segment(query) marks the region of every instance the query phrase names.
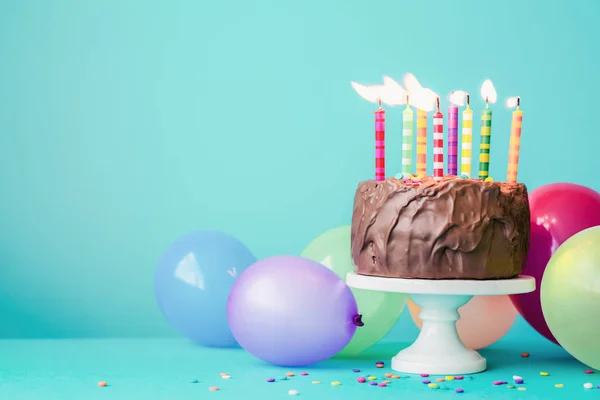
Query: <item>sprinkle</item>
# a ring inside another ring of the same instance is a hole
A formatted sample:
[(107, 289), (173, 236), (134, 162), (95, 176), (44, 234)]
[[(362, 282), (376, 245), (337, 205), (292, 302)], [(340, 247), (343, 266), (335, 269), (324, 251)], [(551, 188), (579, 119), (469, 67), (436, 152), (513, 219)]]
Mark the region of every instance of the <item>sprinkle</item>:
[(99, 383), (98, 381), (98, 386), (101, 387), (105, 387), (107, 386), (107, 382), (105, 381), (100, 381)]
[(322, 382), (320, 381), (312, 381), (312, 384), (319, 384)]
[(330, 385), (335, 386), (339, 386), (342, 384), (338, 381), (334, 381), (330, 383), (332, 384)]
[(391, 378), (394, 379), (398, 379), (401, 377), (397, 375), (392, 375)]
[(587, 374), (593, 374), (594, 372), (593, 370), (587, 369), (589, 370), (585, 370), (584, 373)]
[(384, 366), (384, 365), (382, 362), (381, 364), (379, 363), (375, 365), (377, 366), (375, 367), (379, 368), (383, 368)]
[(491, 177), (488, 177), (483, 181), (488, 182), (492, 182), (495, 180)]
[(558, 388), (563, 388), (564, 386), (564, 384), (555, 384), (555, 387)]
[(540, 372), (540, 375), (543, 376), (549, 376), (549, 373), (547, 372)]
[(209, 391), (217, 391), (220, 389), (217, 387), (212, 386), (214, 387), (209, 387)]
[(508, 383), (505, 381), (495, 381), (494, 380), (493, 385), (504, 385)]
[(589, 383), (584, 383), (583, 386), (585, 389), (589, 389), (593, 388), (593, 384), (588, 382)]
[(395, 174), (394, 178), (398, 180), (402, 180), (403, 179), (403, 175), (402, 173), (399, 173)]
[(438, 389), (439, 387), (440, 386), (434, 383), (429, 383), (428, 386), (429, 387), (433, 389)]
[(288, 380), (287, 376), (282, 376), (284, 377), (280, 377), (279, 380)]
[(512, 378), (514, 380), (524, 379), (520, 376), (514, 375)]
[(445, 380), (449, 381), (453, 381), (455, 379), (454, 376), (447, 376), (446, 375)]
[(222, 379), (231, 379), (231, 376), (229, 375), (222, 375), (222, 377), (221, 375)]
[(308, 373), (306, 372), (301, 372), (300, 375), (303, 376), (308, 376)]
[(523, 384), (524, 382), (524, 380), (522, 379), (515, 379), (514, 382), (516, 384)]
[(275, 382), (275, 378), (268, 378), (266, 381), (270, 383), (273, 382)]
[(531, 355), (527, 352), (523, 352), (522, 354), (521, 352), (521, 357), (526, 358), (527, 358)]
[(360, 383), (364, 383), (366, 382), (366, 378), (362, 377), (358, 377), (360, 378), (357, 378), (357, 382)]
[(393, 377), (392, 376), (392, 374), (390, 373), (386, 373), (385, 372), (384, 377), (389, 378)]
[(192, 380), (191, 383), (196, 383), (200, 382), (196, 379), (197, 380)]
[(429, 377), (429, 374), (425, 373), (420, 374), (421, 377)]
[(454, 379), (457, 380), (463, 380), (464, 378), (464, 376), (455, 376)]
[(356, 373), (360, 372), (360, 369), (353, 369), (353, 372)]
[(376, 382), (372, 381), (368, 383), (370, 384), (369, 385), (373, 386), (377, 386), (379, 384)]
[(439, 382), (443, 382), (446, 380), (443, 378), (436, 378), (436, 381)]
[(293, 374), (295, 373), (290, 372), (286, 373), (286, 376), (288, 377), (292, 377), (295, 375)]
[(460, 178), (465, 179), (469, 179), (469, 176), (465, 174), (461, 174), (460, 177)]
[(220, 373), (220, 376), (230, 375), (228, 373)]
[(391, 383), (392, 382), (388, 380), (385, 380), (381, 382), (385, 384), (387, 385)]
[(288, 394), (291, 396), (296, 396), (298, 393), (298, 391), (294, 389), (292, 389), (288, 391)]
[(422, 383), (425, 384), (429, 384), (432, 382), (429, 380), (422, 380)]
[(382, 382), (377, 385), (380, 387), (385, 387), (388, 385), (386, 383)]
[(528, 389), (525, 387), (518, 387), (517, 390), (521, 391), (525, 391)]
[(511, 389), (515, 388), (515, 386), (511, 384), (509, 384), (505, 386), (507, 387), (505, 388)]
[(461, 388), (456, 388), (455, 391), (457, 393), (462, 393), (465, 391)]
[(424, 177), (424, 175), (422, 174), (417, 174), (416, 177), (420, 179), (423, 179)]
[(378, 379), (374, 376), (368, 376), (368, 380), (372, 380), (371, 381)]

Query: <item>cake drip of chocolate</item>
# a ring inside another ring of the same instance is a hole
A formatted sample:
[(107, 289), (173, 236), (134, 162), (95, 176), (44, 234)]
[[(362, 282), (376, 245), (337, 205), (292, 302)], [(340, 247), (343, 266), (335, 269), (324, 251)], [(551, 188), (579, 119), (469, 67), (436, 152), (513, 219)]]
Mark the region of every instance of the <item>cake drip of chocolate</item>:
[(530, 213), (526, 185), (498, 182), (485, 182), (475, 179), (466, 179), (449, 176), (437, 181), (427, 176), (418, 184), (398, 180), (393, 178), (382, 181), (366, 181), (360, 183), (355, 195), (351, 237), (352, 255), (359, 274), (388, 277), (432, 279), (501, 279), (517, 277), (522, 271), (529, 247)]

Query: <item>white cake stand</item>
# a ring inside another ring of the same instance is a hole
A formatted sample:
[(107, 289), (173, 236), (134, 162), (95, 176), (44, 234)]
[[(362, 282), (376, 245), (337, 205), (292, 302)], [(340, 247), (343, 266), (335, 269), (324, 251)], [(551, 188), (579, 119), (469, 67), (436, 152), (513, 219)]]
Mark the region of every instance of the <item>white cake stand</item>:
[(434, 375), (460, 375), (478, 373), (486, 370), (487, 362), (477, 351), (466, 348), (459, 337), (455, 326), (460, 317), (457, 309), (466, 303), (475, 295), (502, 295), (528, 293), (535, 290), (536, 285), (534, 277), (521, 275), (517, 278), (502, 280), (435, 280), (388, 278), (360, 275), (349, 272), (346, 281), (349, 287), (367, 290), (404, 293), (408, 295), (414, 303), (420, 306), (422, 310), (420, 316), (423, 322), (420, 334), (412, 345), (398, 353), (392, 360), (392, 369), (399, 372), (413, 374), (426, 373)]

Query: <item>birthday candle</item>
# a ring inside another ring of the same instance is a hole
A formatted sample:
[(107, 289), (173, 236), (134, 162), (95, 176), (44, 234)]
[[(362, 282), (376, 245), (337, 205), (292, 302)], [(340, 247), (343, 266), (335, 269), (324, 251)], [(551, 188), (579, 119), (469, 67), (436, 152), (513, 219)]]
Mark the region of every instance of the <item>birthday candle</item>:
[(374, 112), (375, 116), (375, 146), (376, 166), (375, 164), (376, 180), (381, 181), (385, 180), (385, 111), (382, 107), (380, 98), (379, 103), (379, 109)]
[(462, 114), (462, 143), (461, 148), (462, 152), (461, 157), (461, 174), (466, 175), (469, 179), (471, 176), (472, 152), (472, 125), (473, 113), (470, 107), (469, 96), (467, 93), (466, 98), (466, 108)]
[(480, 138), (479, 173), (479, 178), (484, 179), (488, 177), (489, 173), (489, 160), (490, 154), (491, 132), (492, 115), (492, 111), (489, 107), (488, 102), (486, 102), (486, 108), (483, 110), (481, 118)]
[(457, 158), (458, 148), (458, 106), (454, 104), (451, 104), (448, 109), (448, 175), (458, 175), (458, 162)]
[(508, 99), (507, 106), (512, 107), (516, 105), (516, 109), (512, 114), (511, 133), (510, 137), (509, 154), (507, 175), (506, 182), (511, 183), (516, 183), (517, 181), (518, 168), (520, 148), (520, 140), (522, 128), (522, 121), (523, 113), (520, 109), (520, 97)]
[(417, 108), (417, 160), (416, 171), (417, 175), (425, 176), (426, 174), (427, 136), (427, 115), (426, 111)]
[(434, 164), (433, 168), (435, 180), (441, 180), (443, 177), (444, 158), (443, 151), (444, 148), (443, 143), (443, 114), (440, 112), (439, 97), (437, 99), (437, 112), (433, 115), (434, 127), (434, 138), (433, 143), (434, 147), (433, 152), (433, 158)]
[(406, 108), (403, 112), (403, 120), (402, 153), (402, 174), (408, 174), (412, 173), (412, 158), (413, 124), (413, 110), (410, 108), (408, 95), (407, 98), (407, 104)]
[(492, 111), (489, 107), (489, 103), (493, 103), (496, 101), (497, 95), (491, 80), (487, 79), (482, 85), (481, 90), (481, 94), (485, 101), (486, 105), (481, 117), (480, 139), (479, 172), (479, 178), (484, 179), (485, 180), (489, 175), (490, 150), (491, 138), (492, 115)]

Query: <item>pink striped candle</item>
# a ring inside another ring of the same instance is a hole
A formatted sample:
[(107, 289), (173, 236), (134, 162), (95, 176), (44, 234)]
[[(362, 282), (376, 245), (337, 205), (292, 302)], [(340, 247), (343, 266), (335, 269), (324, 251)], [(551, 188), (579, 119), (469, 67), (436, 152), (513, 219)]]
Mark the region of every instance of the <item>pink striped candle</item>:
[(381, 181), (385, 180), (385, 110), (381, 106), (381, 101), (379, 101), (379, 109), (374, 112), (375, 116), (375, 154), (376, 160), (375, 169), (376, 181)]
[(458, 159), (457, 155), (458, 151), (458, 106), (454, 104), (451, 104), (448, 109), (448, 175), (458, 175)]
[(437, 112), (434, 114), (433, 119), (434, 126), (433, 127), (433, 155), (434, 167), (433, 165), (434, 179), (437, 180), (443, 179), (444, 157), (443, 130), (443, 115), (440, 111), (439, 96), (437, 99)]

